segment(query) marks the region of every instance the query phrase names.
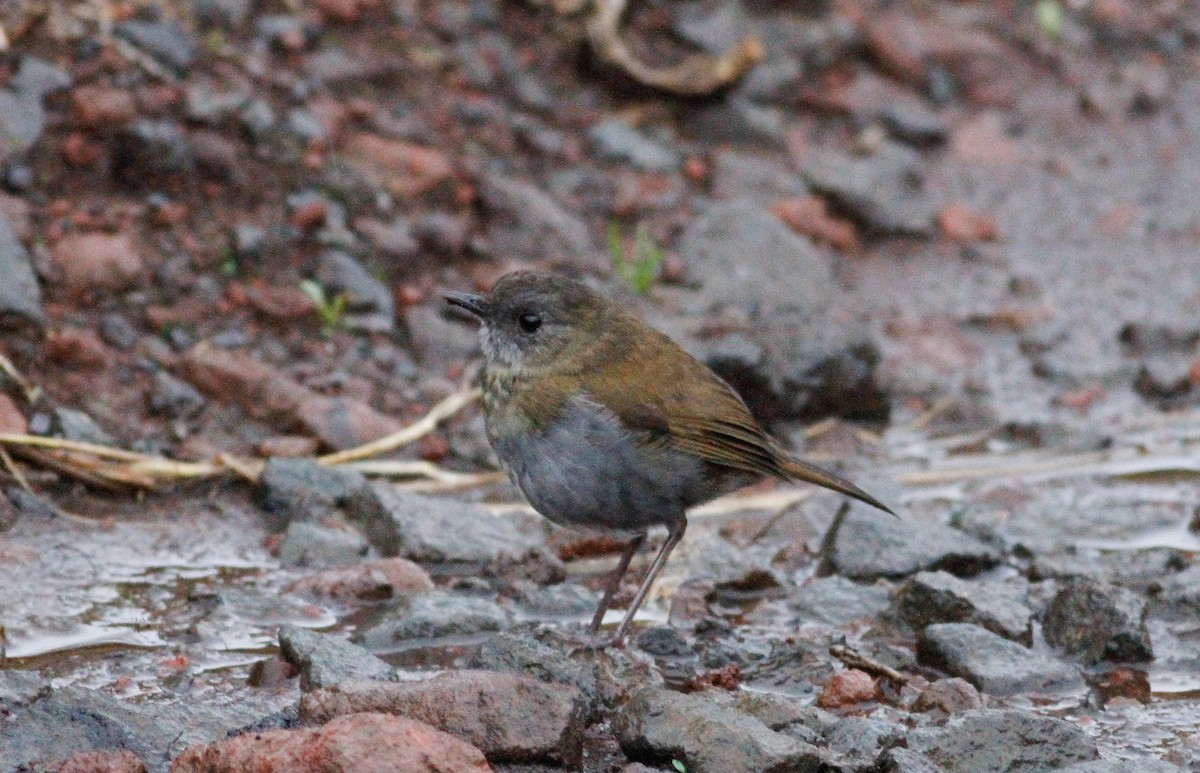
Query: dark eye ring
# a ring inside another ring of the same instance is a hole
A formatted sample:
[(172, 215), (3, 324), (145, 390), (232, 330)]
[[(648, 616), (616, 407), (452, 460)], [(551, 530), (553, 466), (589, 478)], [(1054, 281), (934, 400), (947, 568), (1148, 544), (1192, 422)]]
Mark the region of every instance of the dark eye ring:
[(518, 325), (523, 332), (532, 334), (537, 331), (542, 325), (542, 317), (536, 313), (526, 312), (518, 315), (517, 320)]

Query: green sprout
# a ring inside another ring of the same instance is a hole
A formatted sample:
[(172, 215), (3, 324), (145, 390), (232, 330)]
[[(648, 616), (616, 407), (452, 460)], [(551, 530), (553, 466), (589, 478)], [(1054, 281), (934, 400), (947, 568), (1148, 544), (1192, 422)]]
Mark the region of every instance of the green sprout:
[(1034, 9), (1036, 22), (1043, 33), (1049, 37), (1056, 38), (1061, 36), (1064, 17), (1063, 8), (1059, 0), (1039, 0)]
[(687, 769), (685, 763), (677, 759), (672, 759), (672, 767), (680, 773), (687, 773)]
[(345, 293), (338, 293), (332, 297), (328, 296), (324, 288), (314, 280), (307, 279), (300, 281), (300, 288), (309, 299), (313, 301), (321, 321), (322, 334), (327, 336), (340, 326), (347, 303), (347, 297)]
[(615, 221), (610, 220), (607, 227), (607, 235), (608, 249), (613, 261), (614, 267), (622, 281), (638, 294), (646, 294), (655, 280), (665, 259), (665, 251), (650, 237), (645, 224), (639, 224), (635, 230), (632, 248), (627, 256), (623, 247), (619, 224)]

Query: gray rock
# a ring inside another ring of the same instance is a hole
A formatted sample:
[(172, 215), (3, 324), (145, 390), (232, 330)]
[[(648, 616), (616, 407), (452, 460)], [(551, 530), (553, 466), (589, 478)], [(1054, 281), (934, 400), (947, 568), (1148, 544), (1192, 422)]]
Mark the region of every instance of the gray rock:
[(1104, 661), (1141, 662), (1153, 660), (1154, 656), (1146, 623), (1146, 601), (1123, 587), (1077, 579), (1062, 588), (1046, 608), (1043, 618), (1043, 633), (1048, 643), (1065, 651), (1067, 655), (1089, 665)]
[(386, 257), (393, 260), (406, 260), (415, 257), (420, 251), (421, 246), (415, 235), (412, 225), (405, 218), (398, 218), (387, 223), (374, 220), (356, 221), (355, 228), (369, 239), (373, 247)]
[(354, 493), (366, 487), (366, 480), (360, 474), (325, 467), (310, 459), (273, 458), (268, 460), (259, 482), (263, 507), (266, 512), (268, 527), (275, 531), (282, 531), (292, 521), (313, 521), (336, 512), (349, 501)]
[(774, 731), (753, 717), (722, 705), (702, 695), (687, 695), (660, 689), (646, 689), (635, 694), (623, 710), (612, 719), (612, 728), (625, 754), (633, 759), (651, 762), (680, 760), (690, 773), (814, 773), (824, 765), (821, 752), (815, 747)]
[(982, 707), (982, 699), (976, 688), (966, 680), (956, 677), (937, 679), (924, 688), (913, 703), (913, 710), (919, 712), (940, 711), (946, 714), (957, 714)]
[(761, 105), (739, 96), (733, 95), (712, 104), (694, 108), (687, 113), (681, 124), (690, 135), (703, 142), (713, 144), (730, 143), (740, 147), (753, 146), (782, 148), (786, 140), (786, 127), (782, 111), (774, 107)]
[(372, 651), (387, 652), (427, 643), (431, 640), (453, 637), (473, 637), (483, 633), (500, 630), (507, 625), (510, 616), (493, 601), (442, 590), (435, 590), (400, 598), (388, 604), (381, 616), (381, 622), (356, 634), (356, 640)]
[(252, 260), (262, 257), (267, 240), (267, 233), (262, 227), (256, 224), (244, 221), (235, 224), (231, 237), (231, 243), (235, 257), (241, 260)]
[(519, 606), (524, 614), (535, 619), (574, 618), (590, 617), (596, 608), (599, 600), (598, 596), (582, 585), (568, 582), (546, 586), (531, 584), (521, 592), (519, 598)]
[(717, 153), (713, 162), (712, 181), (712, 195), (719, 200), (746, 200), (761, 205), (767, 205), (781, 198), (803, 196), (808, 193), (808, 187), (801, 178), (778, 160), (765, 156), (760, 156), (732, 150), (722, 150)]
[(395, 669), (362, 647), (334, 635), (320, 633), (290, 625), (286, 625), (279, 628), (280, 655), (300, 670), (301, 690), (308, 691), (322, 688), (350, 680), (392, 680), (396, 678)]
[(880, 773), (945, 773), (945, 769), (940, 766), (924, 754), (905, 748), (898, 747), (886, 750), (880, 757), (877, 766)]
[(1018, 710), (983, 710), (967, 713), (952, 719), (944, 728), (924, 728), (909, 732), (907, 748), (925, 755), (950, 773), (976, 773), (983, 771), (1014, 773), (1025, 771), (1047, 771), (1066, 765), (1099, 759), (1095, 743), (1080, 727), (1060, 719), (1041, 716)]
[(232, 29), (240, 26), (248, 17), (253, 8), (253, 0), (196, 0), (193, 4), (193, 11), (198, 22), (205, 27), (217, 27), (227, 29)]
[(1031, 623), (1033, 612), (1027, 602), (1027, 589), (1023, 581), (965, 581), (945, 572), (920, 572), (896, 590), (895, 599), (896, 607), (903, 618), (916, 630), (935, 623), (970, 622), (1029, 647), (1032, 643)]
[(588, 137), (601, 160), (630, 162), (635, 168), (647, 171), (671, 171), (677, 169), (680, 163), (679, 153), (651, 139), (637, 129), (620, 119), (612, 118), (599, 122), (588, 131)]
[(357, 313), (346, 314), (346, 324), (353, 328), (384, 331), (394, 329), (394, 304), (392, 294), (386, 285), (374, 276), (352, 256), (339, 250), (327, 250), (320, 255), (315, 277), (331, 297), (339, 293), (346, 294), (348, 311)]
[(196, 166), (196, 160), (193, 148), (182, 126), (172, 121), (145, 119), (139, 119), (117, 131), (113, 144), (113, 173), (129, 184), (138, 187), (151, 186), (159, 177), (194, 173)]
[(772, 729), (804, 742), (816, 745), (823, 745), (827, 734), (831, 732), (842, 719), (832, 713), (789, 697), (770, 693), (739, 691), (734, 696), (733, 707), (759, 720)]
[(1150, 612), (1156, 616), (1171, 620), (1200, 620), (1200, 565), (1196, 565), (1182, 571), (1167, 574), (1156, 581), (1150, 601)]
[(30, 55), (21, 56), (19, 68), (8, 82), (8, 88), (17, 93), (32, 98), (40, 99), (48, 95), (63, 91), (71, 87), (73, 80), (69, 72), (41, 58)]
[(235, 116), (249, 99), (248, 93), (241, 90), (217, 90), (209, 83), (193, 83), (186, 87), (184, 93), (184, 109), (189, 120), (210, 125), (219, 125)]
[(255, 98), (246, 103), (238, 113), (238, 121), (241, 127), (254, 138), (261, 139), (276, 126), (278, 119), (276, 114), (269, 102), (260, 98)]
[(114, 35), (127, 41), (148, 54), (161, 63), (181, 74), (185, 73), (194, 60), (198, 47), (194, 38), (179, 24), (172, 22), (131, 19), (119, 22), (112, 27)]
[(948, 525), (936, 525), (901, 517), (895, 517), (855, 502), (837, 517), (827, 533), (819, 573), (825, 575), (836, 573), (853, 579), (868, 580), (903, 577), (924, 570), (940, 569), (959, 575), (971, 576), (995, 565), (1001, 560), (999, 552), (971, 536)]
[(748, 15), (744, 4), (739, 0), (729, 2), (720, 2), (714, 8), (711, 4), (699, 3), (687, 3), (676, 7), (673, 14), (674, 18), (673, 30), (683, 39), (714, 55), (721, 55), (732, 49), (750, 32)]
[(912, 144), (924, 146), (941, 142), (947, 137), (948, 129), (944, 120), (921, 100), (914, 97), (910, 99), (889, 100), (878, 117), (891, 134), (899, 139)]
[(543, 551), (544, 538), (540, 522), (525, 517), (493, 514), (475, 505), (409, 493), (385, 484), (372, 484), (351, 498), (346, 507), (347, 516), (361, 523), (368, 539), (383, 556), (399, 555), (422, 563), (512, 564), (521, 562)]
[(126, 317), (118, 313), (110, 313), (103, 316), (100, 321), (99, 328), (99, 335), (104, 342), (121, 351), (128, 351), (138, 342), (138, 332)]
[(829, 196), (868, 229), (881, 233), (924, 236), (933, 233), (936, 205), (922, 189), (922, 173), (918, 156), (909, 149), (890, 143), (883, 143), (872, 156), (851, 156), (839, 151), (814, 147), (807, 149), (799, 162), (799, 172), (812, 188)]
[(0, 326), (7, 327), (29, 326), (40, 331), (47, 322), (42, 304), (40, 288), (35, 275), (29, 254), (15, 232), (9, 219), (5, 214), (0, 213), (0, 275), (5, 278), (0, 284)]
[(808, 580), (790, 594), (787, 599), (789, 607), (799, 612), (802, 621), (814, 620), (836, 626), (875, 617), (889, 607), (890, 588), (884, 584), (860, 584), (837, 575)]
[(575, 771), (581, 768), (585, 723), (585, 702), (580, 692), (571, 686), (546, 683), (516, 674), (469, 670), (444, 672), (429, 679), (391, 684), (350, 683), (305, 696), (301, 704), (301, 717), (310, 724), (324, 723), (334, 716), (365, 711), (395, 714), (426, 722), (479, 748), (491, 762), (552, 763)]
[(323, 567), (348, 566), (360, 563), (369, 553), (369, 544), (357, 531), (330, 527), (303, 521), (290, 522), (279, 545), (279, 560), (286, 567)]
[(326, 125), (312, 112), (303, 108), (293, 108), (286, 113), (282, 125), (283, 130), (302, 142), (306, 143), (318, 141), (323, 142), (328, 139)]
[(0, 712), (4, 709), (11, 710), (16, 707), (26, 705), (49, 693), (50, 683), (38, 673), (34, 671), (7, 669), (0, 669)]
[(206, 399), (191, 384), (164, 371), (160, 371), (155, 374), (153, 391), (150, 396), (150, 408), (152, 413), (166, 416), (173, 419), (190, 418), (201, 412), (207, 404)]
[(602, 721), (608, 714), (626, 702), (630, 694), (642, 689), (663, 686), (663, 679), (658, 669), (638, 653), (612, 649), (595, 649), (583, 647), (551, 629), (542, 631), (516, 630), (500, 632), (483, 643), (471, 667), (522, 674), (542, 681), (568, 684), (578, 688), (588, 700), (590, 722)]
[(1054, 773), (1130, 773), (1134, 771), (1138, 773), (1182, 773), (1185, 769), (1160, 759), (1141, 757), (1134, 760), (1096, 760), (1078, 763), (1054, 769)]
[(902, 743), (907, 729), (904, 726), (894, 722), (872, 717), (858, 717), (850, 716), (843, 719), (827, 731), (823, 744), (832, 755), (834, 763), (850, 769), (862, 769), (872, 766), (883, 749)]
[(937, 668), (953, 676), (962, 677), (984, 692), (996, 695), (1007, 695), (1016, 693), (1057, 691), (1078, 688), (1082, 683), (1077, 669), (1070, 665), (1038, 653), (973, 624), (961, 623), (947, 623), (927, 626), (918, 638), (917, 655), (919, 663)]
[(591, 238), (587, 227), (582, 219), (567, 210), (554, 198), (531, 184), (497, 174), (489, 174), (482, 178), (480, 193), (484, 207), (491, 215), (488, 232), (496, 251), (501, 254), (519, 254), (530, 260), (552, 257), (565, 257), (575, 258), (588, 255), (592, 250)]
[[(35, 760), (46, 762), (59, 760), (81, 751), (126, 749), (141, 758), (152, 773), (166, 773), (170, 759), (184, 747), (224, 738), (230, 728), (242, 726), (262, 717), (258, 701), (232, 701), (221, 703), (194, 701), (140, 703), (121, 701), (107, 694), (74, 686), (68, 686), (13, 712), (0, 725), (0, 770), (14, 771)], [(41, 771), (41, 766), (33, 764), (32, 769)]]
[(40, 98), (18, 93), (8, 89), (0, 89), (0, 161), (22, 158), (29, 152), (40, 138), (44, 130), (46, 122), (46, 115)]
[(54, 421), (56, 428), (56, 434), (68, 440), (101, 445), (116, 445), (115, 439), (88, 414), (74, 409), (59, 407), (54, 410)]
[(864, 318), (854, 312), (854, 304), (839, 291), (825, 256), (814, 246), (756, 204), (740, 201), (714, 206), (686, 229), (676, 250), (687, 257), (690, 277), (701, 285), (700, 301), (708, 300), (711, 306), (732, 306), (748, 319), (746, 335), (767, 353), (761, 366), (701, 355), (767, 418), (792, 417), (825, 413), (847, 416), (877, 416), (886, 412), (886, 401), (873, 384), (873, 371), (879, 356)]

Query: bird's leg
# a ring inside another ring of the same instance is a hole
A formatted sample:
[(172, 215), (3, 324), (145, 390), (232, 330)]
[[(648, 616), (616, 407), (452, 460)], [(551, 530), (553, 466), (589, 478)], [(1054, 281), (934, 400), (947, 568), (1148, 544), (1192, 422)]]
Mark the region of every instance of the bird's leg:
[(681, 519), (678, 524), (671, 526), (668, 537), (651, 566), (636, 595), (620, 625), (612, 642), (612, 646), (621, 647), (635, 615), (654, 581), (665, 565), (670, 554), (682, 538), (686, 529), (686, 520)]
[(609, 578), (600, 604), (591, 624), (591, 630), (593, 634), (597, 632), (613, 597), (616, 593), (634, 555), (646, 540), (646, 534), (642, 533), (631, 540), (625, 548), (618, 565)]

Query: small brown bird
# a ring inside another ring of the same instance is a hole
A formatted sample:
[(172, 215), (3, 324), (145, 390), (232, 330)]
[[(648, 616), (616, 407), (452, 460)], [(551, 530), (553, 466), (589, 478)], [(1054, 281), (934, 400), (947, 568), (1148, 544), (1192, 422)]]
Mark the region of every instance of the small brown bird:
[(652, 526), (664, 525), (669, 533), (612, 640), (620, 647), (645, 596), (686, 529), (686, 509), (768, 476), (814, 483), (891, 512), (886, 506), (845, 479), (789, 456), (759, 425), (737, 393), (717, 375), (669, 339), (580, 282), (552, 274), (517, 272), (500, 277), (489, 295), (449, 293), (446, 300), (479, 318), (484, 357), (483, 393), (486, 427), (490, 442), (510, 476), (536, 510), (559, 525), (603, 531), (631, 539), (609, 581), (590, 628), (596, 632), (630, 562)]

